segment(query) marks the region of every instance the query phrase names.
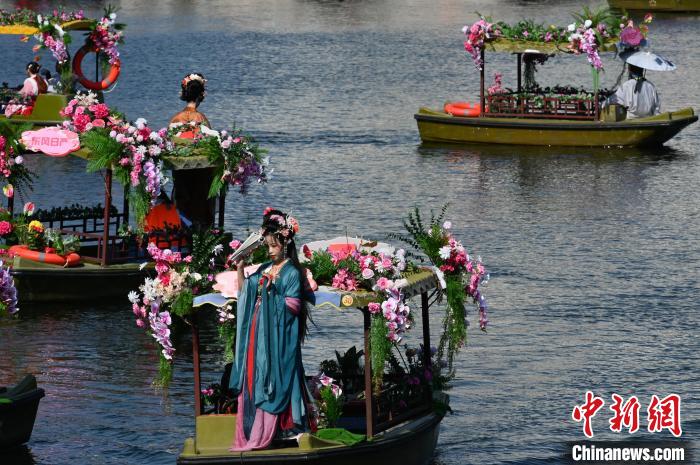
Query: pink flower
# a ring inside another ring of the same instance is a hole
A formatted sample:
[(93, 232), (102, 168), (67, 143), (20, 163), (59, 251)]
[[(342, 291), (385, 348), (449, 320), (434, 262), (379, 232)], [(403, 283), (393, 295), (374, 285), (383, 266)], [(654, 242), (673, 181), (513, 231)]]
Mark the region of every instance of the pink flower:
[(362, 277), (365, 279), (370, 279), (374, 276), (374, 272), (369, 268), (366, 268), (362, 270)]
[(377, 314), (381, 309), (381, 307), (379, 303), (373, 302), (368, 304), (368, 308), (369, 312), (373, 314)]
[(377, 286), (382, 290), (386, 290), (392, 287), (393, 286), (393, 282), (387, 278), (385, 277), (380, 277), (377, 282)]
[(623, 44), (634, 47), (639, 46), (644, 38), (640, 30), (634, 27), (627, 26), (620, 34), (620, 40)]
[(241, 245), (241, 241), (237, 240), (234, 240), (229, 243), (229, 246), (234, 250), (238, 249)]
[(105, 127), (105, 121), (102, 119), (98, 119), (100, 118), (93, 120), (92, 123), (93, 127)]
[(0, 221), (0, 236), (4, 236), (12, 232), (12, 224), (8, 221)]
[(35, 207), (34, 203), (32, 202), (28, 202), (24, 204), (23, 212), (24, 214), (30, 216), (33, 214)]
[(137, 319), (136, 321), (136, 325), (140, 328), (146, 327), (145, 326), (145, 322), (141, 319)]
[(12, 185), (10, 184), (9, 184), (3, 187), (3, 193), (6, 197), (11, 198), (14, 196), (14, 189)]

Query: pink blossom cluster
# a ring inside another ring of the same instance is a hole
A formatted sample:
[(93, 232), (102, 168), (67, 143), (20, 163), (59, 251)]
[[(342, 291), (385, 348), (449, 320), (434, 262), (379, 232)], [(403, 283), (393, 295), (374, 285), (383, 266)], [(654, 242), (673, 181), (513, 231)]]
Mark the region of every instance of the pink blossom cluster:
[(483, 64), (481, 60), (481, 52), (484, 46), (485, 42), (498, 36), (499, 32), (498, 30), (494, 29), (493, 24), (489, 23), (483, 18), (482, 18), (470, 26), (464, 26), (461, 31), (467, 36), (467, 40), (464, 43), (465, 50), (470, 54), (473, 61), (478, 70), (482, 69)]
[[(0, 175), (5, 178), (6, 181), (10, 182), (13, 171), (17, 165), (21, 165), (24, 161), (21, 155), (14, 156), (13, 148), (7, 144), (6, 138), (0, 135)], [(6, 197), (10, 198), (14, 197), (14, 189), (11, 183), (3, 187), (3, 192)]]
[(106, 127), (110, 127), (118, 121), (110, 116), (110, 109), (106, 104), (97, 102), (95, 95), (91, 93), (86, 95), (80, 95), (70, 100), (66, 107), (61, 110), (61, 115), (65, 117), (70, 117), (70, 120), (64, 121), (63, 126), (78, 133), (83, 133), (95, 128)]
[(345, 260), (349, 259), (356, 262), (360, 270), (359, 276), (354, 274), (346, 267), (342, 267), (338, 269), (332, 281), (332, 286), (338, 289), (352, 291), (362, 287), (367, 288), (372, 288), (379, 283), (390, 282), (387, 277), (397, 277), (406, 267), (405, 252), (400, 248), (394, 256), (375, 252), (343, 251), (331, 251), (332, 261), (334, 265), (338, 266)]
[(336, 399), (342, 395), (342, 390), (338, 384), (336, 384), (334, 379), (328, 376), (321, 372), (320, 374), (313, 378), (314, 384), (318, 391), (324, 389), (330, 389)]
[(121, 167), (128, 170), (131, 185), (135, 187), (144, 182), (144, 190), (150, 194), (152, 201), (156, 200), (160, 194), (162, 185), (167, 181), (162, 171), (160, 156), (163, 151), (169, 148), (169, 143), (166, 139), (167, 130), (163, 128), (157, 131), (150, 129), (145, 119), (138, 119), (133, 125), (126, 122), (120, 122), (111, 126), (110, 136), (125, 147), (118, 162)]
[(387, 296), (386, 300), (380, 303), (373, 302), (368, 305), (368, 309), (371, 314), (383, 316), (386, 321), (386, 325), (388, 329), (388, 338), (391, 342), (396, 343), (400, 342), (402, 336), (410, 327), (410, 307), (406, 305), (404, 296), (398, 287), (395, 282), (388, 282), (389, 287), (384, 288)]
[(259, 183), (265, 183), (267, 180), (267, 175), (266, 168), (269, 160), (265, 159), (261, 161), (256, 157), (252, 148), (248, 140), (244, 137), (230, 134), (222, 130), (220, 140), (220, 146), (223, 154), (224, 170), (222, 176), (222, 181), (238, 187), (243, 194), (254, 178)]
[(594, 27), (591, 20), (587, 20), (582, 24), (578, 25), (574, 24), (569, 25), (568, 30), (573, 33), (569, 37), (569, 44), (567, 48), (576, 54), (585, 53), (590, 64), (597, 70), (603, 69), (603, 64), (599, 54), (601, 43), (599, 43), (599, 36), (603, 40), (610, 37), (610, 35), (605, 24), (601, 22)]
[(451, 232), (452, 224), (447, 220), (440, 229), (441, 236), (444, 240), (445, 245), (439, 249), (439, 270), (448, 275), (461, 275), (462, 279), (465, 284), (465, 293), (472, 298), (479, 308), (480, 328), (484, 331), (488, 322), (487, 313), (487, 304), (486, 300), (479, 290), (479, 285), (488, 281), (488, 275), (485, 268), (482, 263), (480, 257), (475, 260), (471, 258), (462, 244), (454, 238)]
[(0, 222), (0, 236), (5, 236), (11, 233), (13, 229), (12, 223), (8, 221), (4, 220)]
[(494, 84), (488, 88), (488, 95), (493, 95), (502, 94), (506, 92), (502, 85), (502, 73), (494, 73)]
[(122, 31), (117, 31), (114, 27), (114, 17), (103, 17), (97, 24), (94, 30), (89, 35), (88, 39), (94, 43), (96, 47), (104, 52), (109, 58), (109, 63), (114, 64), (119, 62), (119, 52), (116, 45), (122, 40)]
[(66, 62), (69, 58), (64, 41), (60, 36), (58, 38), (54, 37), (51, 33), (45, 32), (42, 35), (42, 45), (47, 48), (51, 51), (55, 59), (60, 63)]

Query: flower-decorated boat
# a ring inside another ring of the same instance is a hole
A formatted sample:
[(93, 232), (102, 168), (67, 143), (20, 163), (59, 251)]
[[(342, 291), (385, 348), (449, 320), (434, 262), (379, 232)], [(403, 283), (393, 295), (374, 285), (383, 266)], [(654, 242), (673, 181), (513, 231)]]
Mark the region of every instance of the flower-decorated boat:
[[(76, 95), (61, 112), (69, 118), (62, 126), (30, 131), (25, 127), (0, 123), (0, 173), (5, 184), (3, 191), (8, 200), (8, 208), (0, 212), (0, 236), (6, 244), (0, 251), (11, 256), (12, 272), (22, 301), (72, 301), (124, 296), (127, 290), (136, 286), (147, 273), (148, 247), (177, 250), (188, 253), (192, 248), (191, 235), (193, 228), (214, 227), (223, 231), (225, 197), (230, 185), (245, 191), (252, 179), (262, 182), (266, 181), (265, 164), (260, 150), (239, 132), (221, 133), (203, 128), (201, 136), (183, 141), (166, 128), (153, 131), (142, 118), (130, 123), (90, 93)], [(74, 156), (87, 160), (87, 171), (100, 174), (105, 180), (104, 202), (94, 206), (69, 205), (48, 210), (37, 210), (29, 201), (19, 213), (14, 211), (15, 190), (26, 188), (35, 179), (23, 162), (24, 157), (39, 156), (32, 151), (51, 156)], [(206, 172), (211, 188), (199, 197), (191, 194), (190, 207), (203, 204), (204, 217), (197, 217), (191, 212), (186, 212), (193, 224), (190, 228), (182, 221), (177, 209), (186, 207), (169, 201), (161, 201), (168, 171), (176, 175), (180, 172)], [(112, 192), (114, 180), (122, 184), (124, 196), (118, 209)]]
[[(195, 405), (195, 434), (185, 442), (177, 464), (328, 463), (355, 464), (359, 461), (425, 465), (431, 460), (438, 440), (440, 422), (449, 408), (449, 399), (444, 391), (453, 375), (453, 358), (466, 339), (465, 303), (471, 299), (477, 306), (481, 329), (486, 327), (486, 302), (479, 287), (487, 282), (488, 276), (481, 262), (470, 257), (463, 246), (451, 233), (451, 223), (442, 221), (443, 212), (424, 226), (418, 210), (406, 222), (408, 234), (394, 237), (413, 245), (429, 259), (433, 266), (421, 266), (408, 261), (406, 252), (388, 245), (354, 238), (345, 238), (305, 244), (300, 252), (307, 279), (306, 299), (315, 301), (314, 322), (322, 326), (324, 308), (334, 308), (342, 312), (361, 311), (362, 350), (352, 348), (342, 355), (336, 350), (336, 360), (322, 361), (319, 376), (306, 378), (315, 402), (307, 400), (306, 409), (313, 419), (310, 429), (297, 436), (296, 440), (282, 439), (263, 449), (232, 452), (238, 417), (236, 395), (228, 390), (230, 372), (226, 370), (221, 382), (202, 389), (200, 377), (198, 324), (208, 313), (202, 310), (209, 305), (216, 306), (220, 334), (227, 360), (242, 360), (234, 353), (244, 344), (236, 339), (236, 324), (247, 313), (237, 308), (237, 272), (226, 271), (217, 275), (214, 289), (221, 293), (208, 293), (213, 284), (203, 278), (212, 254), (221, 257), (226, 246), (208, 244), (212, 251), (199, 247), (203, 254), (187, 263), (180, 257), (155, 252), (157, 276), (147, 280), (130, 297), (137, 324), (156, 340), (160, 358), (159, 383), (167, 383), (171, 376), (178, 329), (188, 326), (174, 324), (174, 319), (183, 319), (192, 329)], [(437, 349), (431, 349), (429, 309), (446, 296), (444, 330)], [(261, 242), (255, 233), (243, 245), (237, 240), (228, 244), (226, 267), (237, 261), (237, 257)], [(407, 339), (414, 320), (420, 317), (422, 324), (421, 347), (402, 350), (398, 343)], [(410, 311), (409, 299), (420, 296), (420, 312)], [(172, 291), (171, 282), (182, 283), (177, 293)], [(258, 271), (247, 268), (257, 285)], [(257, 264), (264, 252), (252, 259)]]
[(610, 7), (615, 9), (631, 11), (637, 10), (642, 11), (677, 12), (696, 12), (700, 11), (700, 0), (607, 0)]
[[(57, 9), (51, 13), (42, 15), (28, 9), (20, 9), (9, 11), (0, 9), (0, 35), (19, 35), (22, 42), (28, 42), (32, 38), (37, 41), (32, 50), (36, 52), (43, 49), (49, 50), (56, 61), (57, 78), (49, 92), (40, 94), (34, 97), (22, 97), (16, 90), (6, 87), (0, 88), (0, 122), (5, 121), (18, 124), (31, 124), (35, 126), (49, 126), (59, 124), (67, 118), (60, 113), (75, 92), (77, 83), (87, 89), (97, 91), (107, 90), (115, 84), (120, 74), (121, 66), (117, 45), (123, 41), (123, 24), (115, 23), (116, 13), (109, 7), (101, 19), (86, 18), (82, 10), (72, 11)], [(87, 78), (84, 71), (83, 60), (89, 53), (95, 53), (95, 75), (94, 80)], [(85, 32), (85, 42), (76, 50), (71, 60), (70, 46), (72, 42), (71, 32)]]
[[(641, 38), (647, 33), (650, 14), (639, 27), (626, 18), (615, 18), (608, 11), (585, 12), (575, 16), (577, 21), (565, 28), (547, 27), (523, 20), (516, 25), (489, 22), (484, 18), (463, 30), (467, 37), (465, 46), (480, 73), (480, 93), (477, 105), (471, 105), (468, 112), (450, 102), (442, 109), (420, 108), (415, 116), (422, 141), (444, 143), (476, 143), (563, 146), (638, 146), (663, 144), (698, 119), (692, 107), (645, 117), (626, 120), (622, 108), (612, 105), (604, 108), (603, 103), (611, 92), (598, 89), (598, 72), (603, 68), (600, 53), (617, 50), (619, 42), (624, 35)], [(537, 64), (542, 64), (555, 53), (585, 54), (591, 66), (594, 82), (593, 91), (564, 86), (542, 89), (533, 78)], [(517, 57), (517, 89), (513, 91), (502, 87), (501, 75), (496, 72), (494, 85), (486, 88), (486, 51), (511, 53)], [(638, 40), (633, 46), (639, 47)]]

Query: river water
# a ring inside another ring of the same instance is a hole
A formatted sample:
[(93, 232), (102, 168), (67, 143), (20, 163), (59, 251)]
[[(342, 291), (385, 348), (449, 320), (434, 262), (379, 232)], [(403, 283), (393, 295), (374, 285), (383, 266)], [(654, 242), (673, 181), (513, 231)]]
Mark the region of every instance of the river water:
[[(455, 232), (471, 253), (481, 255), (493, 278), (486, 289), (492, 322), (486, 335), (476, 330), (474, 312), (468, 346), (461, 352), (451, 397), (454, 413), (444, 418), (435, 464), (560, 464), (567, 441), (584, 440), (580, 425), (571, 420), (571, 410), (590, 389), (607, 402), (593, 424), (597, 439), (628, 439), (630, 435), (606, 433), (611, 393), (639, 397), (644, 431), (650, 396), (681, 395), (683, 438), (696, 441), (700, 433), (700, 377), (698, 372), (700, 269), (699, 125), (691, 126), (660, 150), (611, 149), (421, 146), (412, 114), (422, 105), (438, 107), (446, 100), (475, 100), (478, 95), (478, 74), (462, 50), (461, 26), (474, 21), (474, 10), (509, 22), (525, 16), (565, 25), (583, 2), (552, 1), (262, 0), (193, 2), (174, 0), (159, 2), (116, 1), (127, 30), (121, 79), (106, 101), (133, 118), (144, 117), (159, 128), (182, 106), (177, 97), (181, 77), (194, 70), (208, 77), (208, 96), (201, 108), (218, 129), (237, 123), (270, 151), (275, 170), (273, 180), (244, 197), (234, 193), (228, 197), (226, 226), (238, 236), (257, 223), (267, 204), (293, 211), (301, 224), (301, 240), (311, 241), (348, 233), (384, 240), (389, 232), (401, 232), (401, 221), (413, 206), (437, 209), (447, 202)], [(125, 298), (122, 302), (93, 302), (86, 306), (64, 305), (22, 306), (20, 320), (0, 328), (0, 385), (12, 384), (26, 372), (34, 372), (47, 395), (41, 404), (31, 443), (17, 455), (0, 457), (0, 463), (173, 464), (185, 437), (193, 433), (190, 350), (185, 340), (178, 348), (174, 382), (165, 394), (150, 387), (157, 367), (152, 343), (135, 327)], [(700, 17), (665, 15), (651, 23), (652, 49), (678, 63), (678, 71), (648, 75), (658, 88), (664, 110), (699, 105), (700, 95), (696, 71), (700, 61), (693, 45), (700, 26)], [(41, 207), (101, 201), (101, 180), (85, 173), (81, 160), (29, 159), (42, 178), (29, 197)], [(358, 314), (316, 310), (317, 327), (303, 352), (309, 373), (335, 349), (361, 343)], [(542, 84), (571, 83), (590, 86), (590, 73), (584, 57), (556, 57), (537, 75)], [(13, 36), (0, 38), (0, 79), (18, 83), (32, 51)], [(215, 381), (221, 366), (219, 346), (211, 328), (203, 334), (205, 381)], [(514, 58), (509, 55), (487, 55), (487, 75), (501, 71), (506, 85), (514, 86)], [(612, 86), (622, 64), (607, 55), (603, 86)], [(84, 6), (96, 16), (100, 2), (67, 2), (68, 7)], [(18, 4), (49, 8), (49, 2), (0, 2), (4, 9)], [(633, 438), (669, 439), (670, 433), (638, 433)], [(407, 341), (417, 343), (421, 331), (415, 330)], [(432, 328), (439, 328), (440, 314), (435, 311)]]

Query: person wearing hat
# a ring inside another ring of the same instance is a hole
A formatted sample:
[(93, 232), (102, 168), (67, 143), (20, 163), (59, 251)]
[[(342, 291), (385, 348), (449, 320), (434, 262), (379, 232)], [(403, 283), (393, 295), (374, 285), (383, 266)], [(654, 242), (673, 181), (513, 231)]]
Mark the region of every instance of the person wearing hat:
[(609, 99), (609, 104), (617, 104), (626, 108), (627, 112), (627, 119), (642, 118), (660, 114), (660, 104), (658, 94), (654, 85), (645, 78), (643, 68), (628, 63), (629, 79), (623, 83)]

